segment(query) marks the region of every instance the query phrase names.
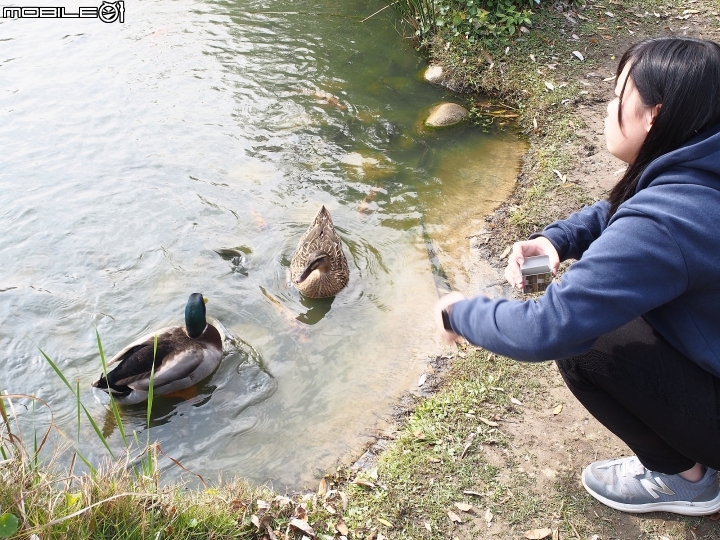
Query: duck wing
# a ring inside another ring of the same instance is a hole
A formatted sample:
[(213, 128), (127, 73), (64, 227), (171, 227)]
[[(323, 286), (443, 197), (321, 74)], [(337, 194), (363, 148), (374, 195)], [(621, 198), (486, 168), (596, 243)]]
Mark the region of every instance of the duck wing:
[[(193, 347), (174, 351), (163, 357), (161, 364), (156, 368), (153, 381), (153, 386), (155, 390), (159, 392), (165, 385), (171, 384), (189, 377), (204, 363), (206, 359), (203, 347), (193, 344)], [(135, 390), (145, 391), (149, 391), (150, 383), (150, 375), (148, 371), (147, 377), (135, 378), (137, 379), (124, 383), (129, 387)]]
[[(183, 331), (183, 328), (178, 326), (174, 326), (170, 327), (165, 327), (147, 334), (139, 338), (121, 350), (106, 363), (109, 366), (116, 363), (120, 363), (143, 347), (149, 346), (152, 354), (152, 350), (155, 336), (157, 335), (158, 345), (168, 336), (174, 335), (177, 330)], [(147, 366), (148, 372), (150, 368), (150, 363)], [(152, 356), (150, 360), (152, 362)]]
[[(151, 371), (154, 363), (155, 369), (153, 386), (158, 389), (164, 385), (187, 376), (194, 371), (203, 360), (202, 346), (189, 338), (182, 327), (168, 327), (142, 337), (126, 347), (111, 360), (108, 364), (118, 364), (107, 376), (109, 386), (117, 390), (126, 391), (121, 387), (147, 391), (149, 388)], [(154, 339), (157, 334), (157, 350), (154, 352)]]

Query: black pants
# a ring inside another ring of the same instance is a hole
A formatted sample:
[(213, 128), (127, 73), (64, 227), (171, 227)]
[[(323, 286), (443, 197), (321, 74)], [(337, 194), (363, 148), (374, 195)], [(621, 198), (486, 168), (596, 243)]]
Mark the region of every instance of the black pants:
[(643, 319), (637, 319), (615, 331), (600, 337), (587, 354), (556, 361), (558, 367), (569, 388), (590, 413), (631, 448), (646, 468), (668, 474), (676, 474), (691, 468), (698, 462), (714, 469), (720, 469), (720, 380), (681, 354), (659, 335)]

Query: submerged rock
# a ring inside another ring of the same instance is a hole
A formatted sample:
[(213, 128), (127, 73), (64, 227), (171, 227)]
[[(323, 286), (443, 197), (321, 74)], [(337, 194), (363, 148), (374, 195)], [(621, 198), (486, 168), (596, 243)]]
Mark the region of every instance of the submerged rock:
[(430, 65), (426, 70), (424, 74), (424, 79), (428, 82), (435, 84), (441, 84), (443, 81), (443, 70), (441, 66), (437, 65)]
[(462, 122), (467, 118), (469, 114), (468, 110), (458, 104), (452, 103), (441, 103), (441, 104), (434, 106), (430, 109), (428, 118), (425, 121), (425, 125), (431, 127), (444, 127), (454, 125)]

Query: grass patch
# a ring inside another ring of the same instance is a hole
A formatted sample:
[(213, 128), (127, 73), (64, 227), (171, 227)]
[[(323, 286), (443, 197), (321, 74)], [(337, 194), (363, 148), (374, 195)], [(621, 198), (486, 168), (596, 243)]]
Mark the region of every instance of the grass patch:
[[(378, 467), (363, 477), (375, 487), (356, 487), (351, 490), (351, 504), (347, 517), (348, 523), (359, 538), (374, 534), (381, 534), (390, 538), (451, 538), (459, 527), (469, 531), (476, 527), (487, 528), (486, 513), (490, 512), (491, 520), (502, 520), (511, 525), (525, 523), (538, 513), (543, 502), (531, 492), (528, 477), (516, 471), (509, 476), (502, 473), (502, 469), (515, 469), (517, 465), (508, 449), (510, 438), (499, 426), (499, 421), (515, 418), (523, 413), (510, 399), (532, 402), (545, 392), (543, 387), (530, 388), (525, 384), (529, 374), (536, 370), (540, 374), (545, 370), (544, 366), (527, 366), (482, 350), (470, 347), (457, 355), (447, 385), (436, 395), (419, 401), (393, 445), (379, 461)], [(463, 513), (455, 503), (474, 505), (472, 512)], [(449, 512), (453, 512), (463, 521), (462, 525), (451, 519)]]

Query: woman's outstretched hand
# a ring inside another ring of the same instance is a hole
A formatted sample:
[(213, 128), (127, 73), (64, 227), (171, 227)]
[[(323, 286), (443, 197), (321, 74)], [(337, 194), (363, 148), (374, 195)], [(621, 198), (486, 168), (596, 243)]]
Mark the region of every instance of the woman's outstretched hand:
[(523, 289), (523, 278), (520, 268), (526, 257), (545, 255), (549, 257), (550, 267), (553, 275), (556, 275), (559, 265), (559, 256), (553, 244), (546, 237), (540, 236), (532, 240), (517, 242), (513, 245), (512, 251), (508, 258), (508, 263), (505, 272), (505, 276), (510, 285), (516, 288)]
[(453, 344), (459, 336), (455, 333), (444, 328), (442, 317), (442, 310), (446, 308), (449, 312), (452, 308), (449, 306), (466, 298), (459, 292), (450, 292), (439, 299), (435, 305), (434, 312), (434, 320), (441, 337), (446, 344)]

